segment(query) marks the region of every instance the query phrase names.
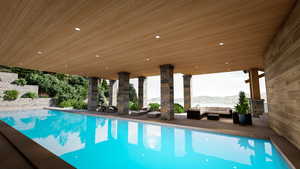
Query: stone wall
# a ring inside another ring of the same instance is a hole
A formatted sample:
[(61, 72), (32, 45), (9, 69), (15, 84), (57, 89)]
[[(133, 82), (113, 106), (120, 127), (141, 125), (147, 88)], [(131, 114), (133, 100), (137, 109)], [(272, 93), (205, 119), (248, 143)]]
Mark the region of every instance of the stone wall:
[(119, 84), (117, 100), (117, 104), (118, 112), (121, 114), (129, 114), (129, 75), (131, 75), (127, 72), (120, 72), (118, 73), (119, 79)]
[(0, 97), (4, 96), (3, 95), (3, 92), (7, 90), (17, 90), (19, 93), (19, 97), (20, 97), (24, 94), (28, 92), (33, 92), (38, 94), (38, 86), (34, 85), (28, 85), (20, 86), (13, 84), (10, 83), (14, 81), (17, 79), (18, 79), (18, 74), (14, 73), (0, 72)]
[(299, 0), (290, 14), (287, 20), (273, 40), (265, 56), (265, 69), (267, 93), (270, 125), (276, 132), (286, 138), (300, 149), (300, 3)]
[(8, 101), (0, 100), (0, 111), (7, 110), (21, 109), (34, 108), (40, 108), (53, 106), (54, 103), (52, 99), (50, 98), (39, 98), (35, 99), (27, 98), (20, 98), (14, 101)]
[(0, 72), (0, 82), (3, 82), (10, 83), (17, 79), (18, 79), (18, 74), (14, 73)]
[(88, 94), (88, 110), (92, 111), (96, 111), (96, 110), (98, 106), (99, 101), (98, 98), (98, 80), (99, 82), (98, 78), (94, 77), (90, 77), (89, 79)]
[(20, 86), (12, 84), (5, 82), (0, 82), (0, 96), (3, 96), (3, 92), (7, 90), (17, 90), (19, 93), (19, 97), (20, 97), (24, 94), (28, 92), (33, 92), (38, 94), (38, 86), (34, 85), (28, 85)]
[(166, 120), (170, 120), (174, 119), (174, 85), (173, 74), (174, 66), (172, 65), (162, 65), (160, 66), (161, 82), (161, 119)]

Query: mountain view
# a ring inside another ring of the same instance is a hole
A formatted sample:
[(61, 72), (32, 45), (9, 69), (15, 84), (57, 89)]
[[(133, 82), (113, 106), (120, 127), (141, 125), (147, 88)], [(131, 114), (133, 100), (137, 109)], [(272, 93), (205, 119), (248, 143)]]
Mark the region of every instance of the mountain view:
[[(192, 107), (198, 106), (205, 107), (235, 107), (233, 106), (237, 103), (239, 96), (237, 95), (233, 95), (235, 96), (200, 96), (192, 97)], [(155, 102), (156, 103), (160, 103), (160, 98), (159, 97), (157, 98), (148, 99), (147, 102), (147, 103), (151, 103)], [(173, 100), (175, 101), (173, 102), (183, 105), (183, 98), (177, 98)], [(265, 101), (266, 103), (266, 93), (262, 93), (261, 96)], [(248, 99), (250, 96), (248, 93), (247, 95)]]

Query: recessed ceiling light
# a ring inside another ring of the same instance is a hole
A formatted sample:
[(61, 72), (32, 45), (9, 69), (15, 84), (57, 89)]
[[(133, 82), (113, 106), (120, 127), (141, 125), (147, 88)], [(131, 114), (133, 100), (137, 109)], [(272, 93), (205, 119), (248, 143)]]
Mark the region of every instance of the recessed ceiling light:
[(230, 64), (228, 63), (230, 62), (225, 62), (226, 65)]
[(146, 58), (146, 61), (150, 61), (150, 58)]
[(42, 51), (38, 51), (38, 52), (36, 53), (40, 55), (44, 53)]
[(96, 54), (96, 58), (99, 58), (101, 56), (97, 55)]
[(161, 37), (158, 35), (156, 35), (155, 38), (158, 39)]
[(75, 31), (80, 31), (81, 29), (77, 27), (73, 29), (77, 30)]
[(224, 43), (222, 42), (219, 43), (220, 46), (224, 46)]

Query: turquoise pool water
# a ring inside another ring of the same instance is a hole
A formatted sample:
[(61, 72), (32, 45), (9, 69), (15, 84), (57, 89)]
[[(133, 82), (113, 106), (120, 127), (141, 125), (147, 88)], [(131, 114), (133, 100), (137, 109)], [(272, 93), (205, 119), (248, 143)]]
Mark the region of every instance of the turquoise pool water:
[(0, 119), (16, 129), (72, 165), (77, 168), (82, 169), (223, 169), (265, 169), (269, 168), (276, 169), (285, 169), (289, 168), (287, 164), (275, 148), (269, 141), (243, 137), (225, 135), (157, 125), (151, 124), (97, 117), (68, 113), (60, 111), (42, 110), (32, 110), (28, 111), (0, 112)]

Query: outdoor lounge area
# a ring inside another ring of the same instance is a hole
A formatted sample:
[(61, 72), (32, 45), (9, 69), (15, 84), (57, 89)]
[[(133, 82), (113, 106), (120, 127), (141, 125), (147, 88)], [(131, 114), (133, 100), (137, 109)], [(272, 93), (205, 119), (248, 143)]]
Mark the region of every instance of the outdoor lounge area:
[[(233, 0), (229, 1), (135, 0), (130, 1), (110, 0), (62, 0), (58, 1), (34, 0), (2, 0), (0, 4), (0, 162), (0, 169), (38, 168), (43, 169), (57, 168), (62, 169), (119, 169), (123, 168), (134, 169), (255, 169), (259, 168), (288, 169), (300, 168), (300, 0), (253, 0), (249, 1)], [(235, 96), (221, 98), (231, 104), (203, 104), (201, 94), (207, 85), (216, 93), (223, 93), (237, 86), (233, 83), (241, 83), (247, 91), (240, 90)], [(221, 81), (198, 81), (200, 75), (214, 75), (218, 73), (239, 73), (239, 76), (231, 77), (222, 74)], [(265, 85), (266, 93), (262, 90), (262, 79)], [(226, 87), (214, 87), (214, 82)], [(146, 98), (157, 93), (158, 97)], [(231, 80), (238, 77), (238, 81)]]

